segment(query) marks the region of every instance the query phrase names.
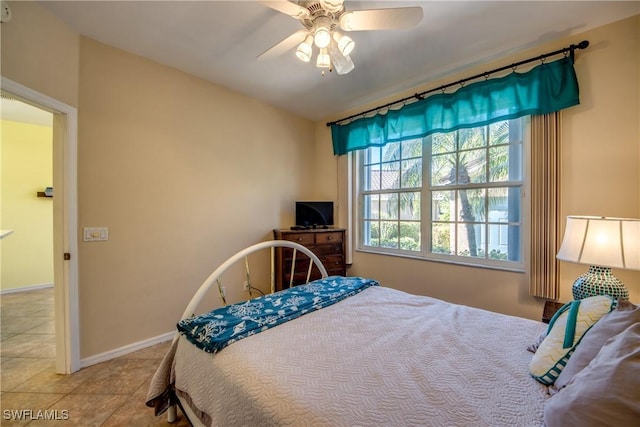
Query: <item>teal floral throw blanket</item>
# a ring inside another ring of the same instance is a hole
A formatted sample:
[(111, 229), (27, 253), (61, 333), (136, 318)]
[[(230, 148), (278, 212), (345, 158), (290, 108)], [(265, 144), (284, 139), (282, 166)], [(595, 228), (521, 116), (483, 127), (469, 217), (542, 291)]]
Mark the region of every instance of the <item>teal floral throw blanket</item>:
[(357, 277), (332, 276), (327, 278), (315, 281), (271, 294), (252, 299), (246, 302), (219, 308), (205, 314), (180, 321), (177, 326), (179, 332), (198, 348), (210, 353), (215, 353), (227, 346), (239, 340), (266, 330), (293, 319), (336, 303), (369, 287), (379, 285), (374, 280)]

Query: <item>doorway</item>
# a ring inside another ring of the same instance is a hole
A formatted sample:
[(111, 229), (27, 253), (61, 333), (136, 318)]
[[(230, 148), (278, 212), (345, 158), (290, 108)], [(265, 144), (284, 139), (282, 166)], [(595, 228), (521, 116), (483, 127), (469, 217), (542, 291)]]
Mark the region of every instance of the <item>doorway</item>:
[(52, 198), (53, 206), (53, 277), (54, 283), (56, 372), (66, 374), (80, 370), (79, 333), (77, 238), (77, 109), (24, 86), (2, 77), (2, 93), (32, 106), (52, 113), (53, 117), (52, 133), (53, 137), (53, 186), (56, 196)]

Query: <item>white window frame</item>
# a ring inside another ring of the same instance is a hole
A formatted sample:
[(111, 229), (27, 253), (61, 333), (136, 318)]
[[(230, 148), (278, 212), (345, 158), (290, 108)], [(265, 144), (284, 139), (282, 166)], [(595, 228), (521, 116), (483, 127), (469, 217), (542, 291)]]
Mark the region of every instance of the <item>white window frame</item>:
[[(520, 210), (520, 261), (493, 260), (494, 259), (434, 253), (430, 252), (431, 238), (432, 206), (430, 180), (431, 151), (429, 147), (429, 137), (423, 138), (422, 187), (415, 189), (406, 189), (406, 191), (418, 191), (421, 193), (421, 251), (411, 251), (394, 248), (363, 245), (364, 235), (363, 205), (364, 201), (362, 186), (364, 181), (364, 170), (362, 158), (366, 150), (359, 150), (353, 153), (352, 160), (352, 167), (354, 172), (352, 177), (353, 191), (352, 199), (353, 213), (354, 247), (355, 251), (410, 258), (477, 267), (519, 272), (525, 272), (528, 267), (530, 232), (530, 196), (529, 192), (530, 184), (530, 164), (531, 134), (528, 116), (522, 120), (522, 180), (496, 183), (497, 184), (485, 183), (476, 186), (481, 188), (504, 187), (506, 183), (520, 188), (521, 201)], [(390, 192), (405, 191), (404, 189), (395, 189)]]

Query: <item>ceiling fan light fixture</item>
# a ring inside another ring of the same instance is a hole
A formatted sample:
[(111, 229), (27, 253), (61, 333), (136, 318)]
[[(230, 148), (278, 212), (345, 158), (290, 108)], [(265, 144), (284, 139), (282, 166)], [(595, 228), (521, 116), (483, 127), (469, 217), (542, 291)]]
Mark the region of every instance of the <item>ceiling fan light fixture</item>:
[(301, 61), (305, 62), (309, 62), (312, 56), (312, 50), (313, 36), (309, 34), (302, 43), (297, 47), (296, 55)]
[(316, 66), (319, 68), (330, 68), (331, 62), (330, 57), (326, 48), (321, 48), (319, 52), (317, 57)]
[(355, 44), (353, 40), (347, 35), (343, 35), (336, 31), (333, 33), (333, 37), (337, 44), (339, 50), (342, 55), (347, 56), (354, 50)]
[(319, 48), (326, 48), (329, 44), (331, 40), (331, 35), (330, 30), (331, 22), (329, 18), (325, 17), (318, 17), (315, 22), (314, 41), (315, 45)]

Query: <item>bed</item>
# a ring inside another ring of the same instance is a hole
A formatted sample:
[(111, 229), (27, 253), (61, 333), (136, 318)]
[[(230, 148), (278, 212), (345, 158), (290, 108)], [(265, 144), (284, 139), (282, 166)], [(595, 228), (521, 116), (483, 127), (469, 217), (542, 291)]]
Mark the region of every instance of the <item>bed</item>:
[[(549, 396), (548, 388), (529, 374), (532, 353), (526, 349), (547, 330), (544, 323), (450, 303), (424, 296), (413, 295), (386, 287), (366, 278), (328, 277), (320, 263), (323, 279), (263, 297), (276, 304), (291, 292), (306, 292), (305, 287), (353, 285), (363, 287), (317, 309), (310, 309), (272, 327), (264, 327), (264, 322), (240, 339), (204, 350), (186, 332), (197, 329), (192, 322), (184, 324), (154, 376), (147, 398), (147, 405), (155, 408), (157, 415), (169, 409), (169, 418), (175, 417), (174, 408), (177, 403), (194, 425), (241, 426), (424, 426), (543, 426), (543, 408)], [(185, 311), (182, 321), (191, 322), (196, 301), (219, 277), (219, 272), (254, 251), (282, 245), (309, 256), (317, 265), (320, 261), (305, 248), (292, 242), (272, 241), (255, 245), (233, 256), (207, 279)]]

